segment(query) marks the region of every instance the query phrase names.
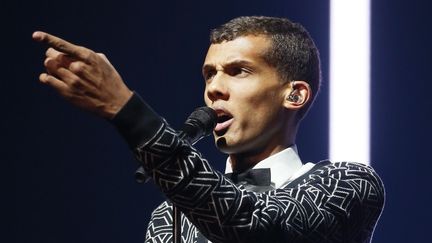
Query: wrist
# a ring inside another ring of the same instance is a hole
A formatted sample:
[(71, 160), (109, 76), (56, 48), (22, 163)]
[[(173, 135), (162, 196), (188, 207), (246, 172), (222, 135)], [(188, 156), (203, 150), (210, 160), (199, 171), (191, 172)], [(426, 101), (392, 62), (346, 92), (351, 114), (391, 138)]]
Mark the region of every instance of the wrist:
[(110, 120), (114, 118), (127, 103), (131, 98), (133, 96), (133, 92), (131, 90), (127, 89), (126, 90), (117, 96), (116, 102), (111, 103), (110, 106), (106, 107), (105, 113), (104, 117)]

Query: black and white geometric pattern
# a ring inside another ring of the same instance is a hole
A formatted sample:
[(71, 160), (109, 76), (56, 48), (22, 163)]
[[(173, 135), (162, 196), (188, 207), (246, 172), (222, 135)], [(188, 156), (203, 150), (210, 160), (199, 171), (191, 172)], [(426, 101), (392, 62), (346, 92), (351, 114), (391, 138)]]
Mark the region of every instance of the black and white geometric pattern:
[(285, 187), (263, 193), (256, 193), (235, 185), (221, 173), (212, 169), (208, 162), (192, 146), (177, 137), (177, 133), (135, 93), (132, 97), (112, 121), (134, 151), (147, 173), (151, 176), (155, 183), (169, 200), (154, 211), (147, 231), (146, 242), (172, 242), (172, 204), (182, 211), (183, 243), (204, 242), (208, 239), (212, 242), (332, 242), (369, 242), (384, 204), (384, 187), (378, 175), (368, 166), (356, 163), (328, 163), (293, 181)]
[[(236, 186), (220, 173), (212, 169), (207, 161), (191, 146), (177, 137), (175, 131), (163, 123), (154, 137), (135, 151), (154, 181), (172, 202), (183, 212), (182, 225), (182, 242), (199, 242), (200, 232), (212, 242), (369, 242), (384, 203), (384, 191), (382, 182), (372, 168), (362, 164), (345, 162), (328, 164), (303, 177), (297, 185), (258, 194)], [(146, 242), (171, 242), (172, 232), (172, 210), (171, 203), (165, 202), (153, 212), (146, 236)]]

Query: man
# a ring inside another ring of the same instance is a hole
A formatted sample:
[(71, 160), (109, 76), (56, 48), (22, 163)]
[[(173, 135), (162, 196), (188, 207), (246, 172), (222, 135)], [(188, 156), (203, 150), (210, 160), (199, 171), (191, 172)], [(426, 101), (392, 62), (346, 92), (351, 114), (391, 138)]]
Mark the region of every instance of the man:
[(320, 82), (319, 54), (307, 31), (301, 26), (286, 19), (266, 17), (241, 17), (230, 21), (211, 33), (211, 43), (203, 67), (203, 73), (206, 84), (204, 98), (207, 105), (215, 110), (218, 116), (218, 122), (214, 130), (215, 143), (220, 150), (229, 155), (226, 171), (231, 173), (226, 176), (212, 169), (206, 160), (186, 141), (178, 137), (176, 132), (137, 95), (128, 89), (117, 72), (103, 55), (75, 45), (45, 33), (34, 32), (33, 39), (50, 44), (45, 61), (47, 72), (40, 75), (40, 81), (51, 86), (72, 103), (103, 117), (110, 119), (133, 149), (144, 168), (168, 199), (153, 212), (146, 236), (146, 242), (170, 242), (172, 238), (172, 207), (173, 203), (182, 213), (181, 224), (183, 242), (333, 242), (369, 242), (383, 206), (384, 198), (383, 186), (379, 178), (371, 168), (362, 164), (345, 162), (333, 163), (325, 161), (316, 164), (302, 163), (296, 152), (295, 139), (298, 126), (317, 94)]

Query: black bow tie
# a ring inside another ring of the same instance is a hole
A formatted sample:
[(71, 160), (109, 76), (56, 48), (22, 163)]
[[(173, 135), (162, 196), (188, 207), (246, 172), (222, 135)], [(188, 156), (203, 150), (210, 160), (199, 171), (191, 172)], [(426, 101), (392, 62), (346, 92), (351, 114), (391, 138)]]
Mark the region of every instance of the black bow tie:
[(224, 175), (237, 185), (242, 185), (248, 190), (256, 192), (261, 192), (268, 191), (274, 189), (271, 185), (271, 172), (269, 168), (261, 168), (257, 169), (253, 169), (240, 173), (228, 173)]

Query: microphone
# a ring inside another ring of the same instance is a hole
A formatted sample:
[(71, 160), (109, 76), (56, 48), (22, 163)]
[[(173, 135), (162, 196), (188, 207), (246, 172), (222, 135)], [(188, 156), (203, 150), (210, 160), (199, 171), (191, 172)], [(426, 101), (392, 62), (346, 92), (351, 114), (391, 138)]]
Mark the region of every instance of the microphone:
[(212, 109), (208, 107), (199, 107), (193, 112), (191, 114), (187, 119), (184, 124), (182, 129), (178, 135), (182, 139), (186, 140), (193, 145), (201, 139), (211, 134), (216, 125), (217, 121), (217, 116), (216, 112)]
[[(182, 129), (178, 134), (178, 137), (187, 141), (192, 145), (199, 141), (201, 139), (211, 134), (217, 123), (217, 116), (216, 112), (212, 109), (208, 107), (199, 107), (192, 112), (185, 122)], [(141, 165), (135, 172), (135, 178), (138, 183), (146, 183), (149, 179), (148, 175), (145, 173), (144, 169)]]

